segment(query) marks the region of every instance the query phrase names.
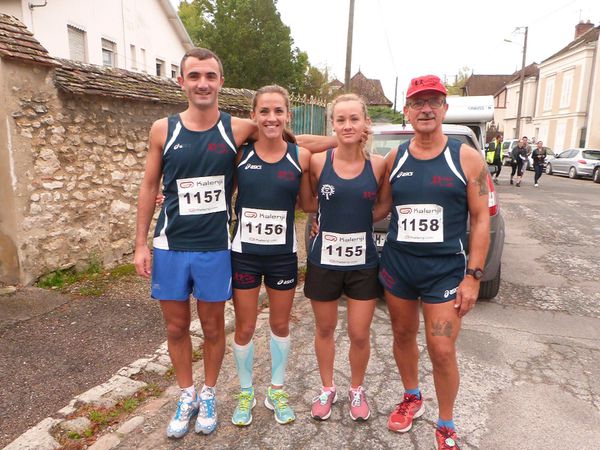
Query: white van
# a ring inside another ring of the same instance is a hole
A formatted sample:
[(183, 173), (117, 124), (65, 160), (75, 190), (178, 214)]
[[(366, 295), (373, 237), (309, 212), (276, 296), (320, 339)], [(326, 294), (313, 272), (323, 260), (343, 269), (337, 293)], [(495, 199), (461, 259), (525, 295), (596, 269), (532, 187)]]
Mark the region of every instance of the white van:
[(486, 133), (487, 123), (493, 119), (494, 113), (494, 98), (491, 96), (448, 96), (446, 100), (448, 108), (444, 122), (446, 124), (456, 124), (468, 126), (475, 134), (478, 140), (480, 149), (484, 149)]

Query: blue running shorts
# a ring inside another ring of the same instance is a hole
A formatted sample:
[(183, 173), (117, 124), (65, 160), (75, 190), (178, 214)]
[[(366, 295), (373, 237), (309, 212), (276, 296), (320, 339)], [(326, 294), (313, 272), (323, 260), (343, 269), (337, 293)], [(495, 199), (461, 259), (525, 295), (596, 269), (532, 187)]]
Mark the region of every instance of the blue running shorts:
[(298, 272), (297, 253), (292, 253), (277, 255), (257, 255), (234, 252), (231, 253), (233, 275), (232, 276), (234, 289), (251, 289), (260, 286), (263, 277), (266, 286), (276, 290), (287, 290), (295, 288), (297, 284)]
[(231, 278), (231, 259), (229, 250), (201, 252), (194, 252), (153, 249), (152, 285), (151, 294), (152, 298), (160, 300), (171, 300), (186, 301), (191, 293), (198, 301), (211, 302), (220, 302), (230, 299), (232, 295)]
[(379, 279), (385, 289), (397, 297), (410, 300), (421, 300), (425, 303), (444, 303), (455, 299), (457, 287), (465, 276), (466, 264), (465, 255), (460, 254), (437, 256), (417, 256), (409, 255), (387, 244), (384, 245), (380, 262)]

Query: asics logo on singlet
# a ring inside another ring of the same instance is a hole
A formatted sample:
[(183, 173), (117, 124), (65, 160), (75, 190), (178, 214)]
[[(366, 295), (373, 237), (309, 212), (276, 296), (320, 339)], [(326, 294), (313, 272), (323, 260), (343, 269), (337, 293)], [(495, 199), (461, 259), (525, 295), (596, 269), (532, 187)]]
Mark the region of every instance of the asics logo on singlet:
[(321, 193), (328, 201), (335, 192), (335, 190), (334, 186), (328, 184), (324, 184), (321, 188)]
[(398, 178), (403, 177), (409, 177), (413, 176), (413, 172), (411, 171), (409, 172), (399, 172), (396, 177)]
[(177, 143), (179, 144), (176, 144), (173, 146), (173, 150), (177, 150), (184, 147), (182, 146), (184, 145)]
[(244, 169), (246, 170), (250, 169), (251, 170), (260, 170), (262, 169), (262, 165), (258, 164), (251, 164), (249, 163), (245, 165)]
[(456, 293), (457, 291), (457, 287), (450, 290), (445, 290), (444, 294), (444, 298), (448, 298), (451, 295)]
[(294, 278), (287, 280), (279, 280), (277, 283), (277, 285), (283, 285), (292, 284), (294, 282)]

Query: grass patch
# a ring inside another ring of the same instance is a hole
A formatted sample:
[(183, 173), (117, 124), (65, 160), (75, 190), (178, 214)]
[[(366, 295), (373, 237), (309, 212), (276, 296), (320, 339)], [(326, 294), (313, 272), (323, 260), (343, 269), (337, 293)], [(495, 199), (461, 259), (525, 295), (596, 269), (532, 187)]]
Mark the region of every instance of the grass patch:
[(82, 450), (91, 446), (96, 440), (101, 432), (109, 427), (114, 426), (122, 422), (138, 408), (146, 399), (158, 397), (162, 394), (166, 386), (162, 388), (160, 383), (150, 382), (142, 389), (130, 397), (122, 400), (111, 408), (94, 407), (90, 405), (83, 407), (68, 417), (68, 419), (73, 419), (77, 417), (86, 417), (92, 422), (89, 428), (80, 434), (72, 431), (66, 431), (57, 426), (53, 428), (52, 433), (54, 437), (61, 445), (61, 450)]
[(110, 276), (113, 277), (120, 277), (134, 275), (136, 274), (135, 264), (125, 264), (120, 266), (116, 267), (110, 271)]
[(202, 359), (203, 357), (202, 349), (201, 348), (197, 348), (192, 350), (192, 361), (195, 362), (196, 362)]
[(83, 296), (100, 296), (106, 291), (107, 287), (112, 279), (125, 277), (135, 275), (136, 272), (134, 264), (126, 264), (115, 267), (109, 271), (105, 271), (98, 257), (92, 256), (85, 269), (78, 271), (73, 267), (62, 270), (55, 271), (41, 277), (37, 283), (38, 287), (46, 289), (54, 289), (64, 291), (68, 290), (73, 293)]

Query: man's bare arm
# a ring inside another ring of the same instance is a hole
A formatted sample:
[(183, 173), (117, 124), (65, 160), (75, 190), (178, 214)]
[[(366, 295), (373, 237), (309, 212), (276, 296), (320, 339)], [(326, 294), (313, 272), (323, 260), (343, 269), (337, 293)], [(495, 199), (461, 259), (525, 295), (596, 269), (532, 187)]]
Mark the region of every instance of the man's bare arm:
[(155, 122), (151, 127), (149, 141), (149, 148), (146, 160), (146, 166), (139, 193), (138, 199), (134, 261), (137, 273), (142, 276), (146, 277), (150, 277), (151, 262), (150, 253), (147, 242), (149, 229), (152, 218), (155, 208), (156, 198), (159, 191), (160, 182), (162, 174), (162, 156), (163, 146), (166, 139), (167, 129), (167, 119), (162, 119)]

